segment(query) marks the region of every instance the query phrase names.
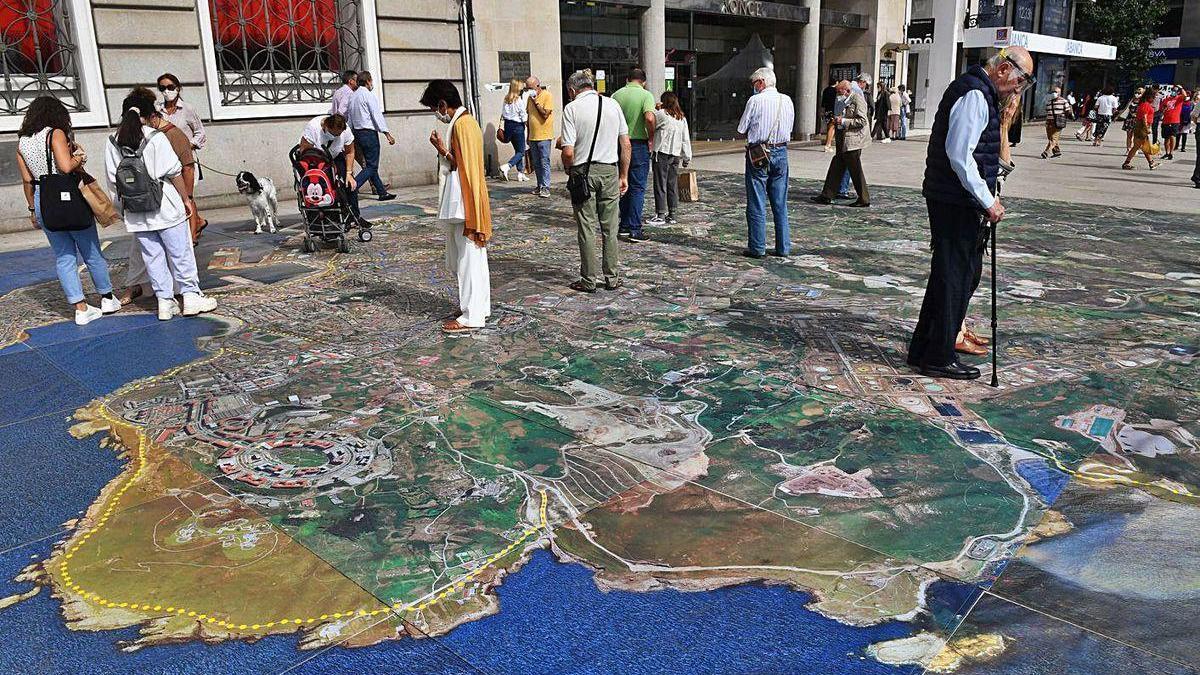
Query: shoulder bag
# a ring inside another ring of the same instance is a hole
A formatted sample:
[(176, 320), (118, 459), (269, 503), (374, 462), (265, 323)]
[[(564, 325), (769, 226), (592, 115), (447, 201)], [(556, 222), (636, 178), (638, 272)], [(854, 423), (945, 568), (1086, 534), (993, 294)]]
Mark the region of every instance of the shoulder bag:
[(585, 162), (583, 171), (579, 172), (577, 167), (573, 167), (567, 182), (567, 188), (573, 204), (577, 206), (586, 203), (591, 197), (591, 190), (588, 180), (590, 172), (590, 167), (594, 152), (596, 141), (599, 135), (602, 117), (603, 96), (597, 92), (598, 106), (597, 117), (587, 161)]
[(752, 166), (762, 169), (768, 168), (770, 164), (770, 154), (768, 144), (771, 136), (777, 129), (782, 107), (783, 93), (778, 93), (779, 99), (776, 113), (776, 117), (770, 131), (768, 132), (766, 141), (747, 145), (747, 156)]
[(52, 152), (51, 145), (54, 129), (47, 134), (46, 147), (47, 173), (38, 179), (39, 193), (39, 203), (43, 227), (50, 231), (78, 231), (93, 227), (95, 223), (92, 209), (82, 195), (80, 188), (80, 178), (76, 175), (59, 173)]

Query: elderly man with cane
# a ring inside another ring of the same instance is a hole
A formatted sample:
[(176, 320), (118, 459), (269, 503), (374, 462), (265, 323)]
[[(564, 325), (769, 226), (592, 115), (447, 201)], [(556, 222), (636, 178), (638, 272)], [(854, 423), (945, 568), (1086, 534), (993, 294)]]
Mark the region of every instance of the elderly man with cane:
[(977, 379), (981, 374), (977, 367), (961, 364), (955, 352), (955, 341), (966, 315), (968, 304), (982, 276), (982, 257), (990, 229), (1004, 217), (1005, 210), (996, 194), (1000, 162), (1002, 102), (1034, 83), (1032, 58), (1024, 48), (1010, 47), (1001, 50), (982, 67), (974, 66), (950, 84), (938, 107), (929, 142), (923, 188), (930, 221), (932, 257), (931, 271), (918, 321), (909, 346), (907, 363), (925, 376), (955, 379)]

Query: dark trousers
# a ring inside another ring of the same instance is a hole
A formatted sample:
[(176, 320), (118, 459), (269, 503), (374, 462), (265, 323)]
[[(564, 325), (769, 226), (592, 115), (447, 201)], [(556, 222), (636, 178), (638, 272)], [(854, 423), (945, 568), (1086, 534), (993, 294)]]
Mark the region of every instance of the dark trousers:
[[(1197, 152), (1196, 162), (1194, 171), (1191, 178), (1192, 182), (1198, 187), (1200, 187), (1200, 152)], [(1198, 147), (1197, 150), (1200, 150)]]
[[(334, 163), (339, 180), (345, 181), (348, 174), (347, 168), (346, 157), (345, 153), (340, 153), (334, 159)], [(357, 190), (350, 190), (347, 185), (345, 192), (352, 213), (356, 216), (360, 215), (359, 206), (358, 194)]]
[(870, 199), (866, 180), (861, 163), (861, 149), (847, 152), (837, 152), (831, 161), (828, 169), (821, 195), (827, 199), (833, 199), (838, 193), (841, 181), (844, 173), (849, 173), (860, 202), (869, 203)]
[(660, 216), (673, 215), (677, 212), (678, 200), (678, 170), (681, 163), (681, 157), (675, 156), (660, 152), (656, 152), (652, 158), (654, 198), (656, 215)]
[(378, 133), (373, 129), (355, 129), (352, 131), (357, 149), (362, 154), (363, 168), (355, 177), (355, 181), (359, 190), (365, 187), (365, 183), (370, 182), (378, 196), (387, 194), (385, 186), (378, 173), (381, 147)]
[(945, 366), (956, 360), (954, 348), (957, 335), (966, 316), (969, 302), (980, 282), (982, 271), (982, 260), (988, 230), (983, 224), (980, 212), (975, 209), (956, 204), (927, 200), (927, 207), (930, 221), (932, 254), (931, 269), (918, 322), (911, 339), (907, 362), (918, 365)]

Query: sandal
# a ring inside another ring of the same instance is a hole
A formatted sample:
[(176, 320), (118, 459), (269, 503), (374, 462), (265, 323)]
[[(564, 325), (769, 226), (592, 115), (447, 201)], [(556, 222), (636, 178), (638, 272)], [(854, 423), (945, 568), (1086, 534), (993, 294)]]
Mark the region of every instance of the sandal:
[(478, 330), (478, 328), (466, 326), (458, 322), (457, 318), (443, 323), (442, 328), (443, 332), (448, 333), (463, 333)]
[(1149, 168), (1150, 170), (1154, 170), (1160, 167), (1161, 166), (1161, 162), (1150, 162), (1149, 164)]
[(1126, 163), (1122, 165), (1122, 169), (1129, 170), (1134, 170), (1134, 166), (1128, 163)]
[(143, 288), (139, 283), (138, 285), (132, 286), (126, 289), (126, 292), (119, 297), (120, 305), (125, 306), (131, 303), (135, 300), (139, 298), (144, 294)]
[(569, 288), (576, 291), (587, 293), (594, 293), (598, 290), (596, 286), (587, 284), (582, 280), (577, 280), (569, 285)]

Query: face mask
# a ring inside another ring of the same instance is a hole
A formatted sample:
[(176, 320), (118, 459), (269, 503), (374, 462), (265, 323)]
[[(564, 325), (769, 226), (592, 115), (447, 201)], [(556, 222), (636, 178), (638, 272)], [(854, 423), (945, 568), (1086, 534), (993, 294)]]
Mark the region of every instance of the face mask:
[(179, 92), (176, 90), (168, 90), (163, 92), (164, 98), (167, 102), (174, 101), (178, 98)]
[(440, 112), (434, 112), (435, 116), (440, 122), (445, 123), (450, 123), (452, 119), (452, 116), (446, 113)]

